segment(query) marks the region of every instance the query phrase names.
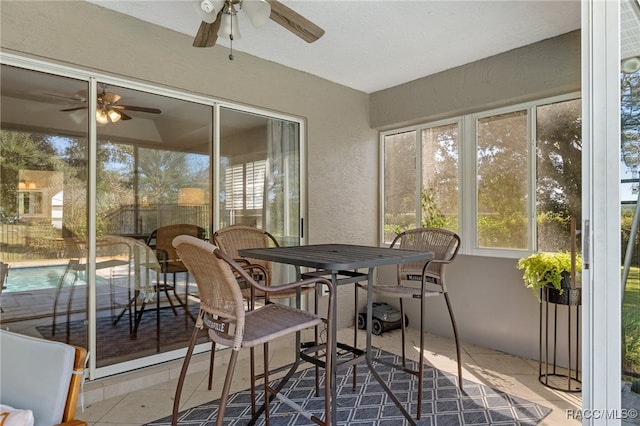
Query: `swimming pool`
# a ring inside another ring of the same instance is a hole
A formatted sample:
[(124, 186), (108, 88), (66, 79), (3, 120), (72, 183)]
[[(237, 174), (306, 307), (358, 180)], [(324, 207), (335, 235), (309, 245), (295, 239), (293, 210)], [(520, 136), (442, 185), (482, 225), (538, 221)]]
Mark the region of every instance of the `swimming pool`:
[[(57, 288), (61, 278), (65, 271), (66, 265), (56, 265), (54, 266), (26, 267), (11, 268), (5, 281), (5, 287), (1, 292), (19, 292)], [(76, 285), (87, 285), (83, 278), (84, 273), (80, 272)], [(69, 273), (65, 279), (65, 285), (69, 285), (73, 279), (73, 273)], [(97, 283), (108, 283), (108, 280), (98, 276)]]

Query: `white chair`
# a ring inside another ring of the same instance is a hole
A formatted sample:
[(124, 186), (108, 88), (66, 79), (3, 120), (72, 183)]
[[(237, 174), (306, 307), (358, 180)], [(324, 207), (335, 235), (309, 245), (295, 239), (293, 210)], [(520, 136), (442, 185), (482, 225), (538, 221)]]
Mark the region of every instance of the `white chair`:
[(32, 337), (0, 329), (0, 403), (17, 409), (32, 410), (35, 421), (34, 426), (50, 426), (54, 425), (77, 426), (88, 424), (74, 418), (83, 379), (84, 369), (87, 353), (85, 349), (63, 343)]

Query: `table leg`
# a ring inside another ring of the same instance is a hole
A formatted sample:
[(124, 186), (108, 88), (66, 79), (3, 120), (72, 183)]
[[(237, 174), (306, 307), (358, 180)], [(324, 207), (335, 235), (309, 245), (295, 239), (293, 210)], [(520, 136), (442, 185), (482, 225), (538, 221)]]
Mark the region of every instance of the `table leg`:
[(416, 424), (410, 413), (408, 413), (401, 402), (397, 398), (378, 373), (374, 367), (373, 362), (374, 360), (372, 354), (372, 324), (373, 294), (373, 268), (370, 268), (368, 272), (367, 302), (366, 338), (366, 359), (369, 370), (398, 408), (400, 410), (411, 425), (416, 425)]

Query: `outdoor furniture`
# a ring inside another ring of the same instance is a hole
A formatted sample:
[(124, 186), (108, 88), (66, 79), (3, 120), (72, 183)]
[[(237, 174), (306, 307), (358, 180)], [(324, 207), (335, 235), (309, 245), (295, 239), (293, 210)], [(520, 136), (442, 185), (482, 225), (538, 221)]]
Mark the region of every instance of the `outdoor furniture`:
[[(259, 259), (243, 258), (238, 254), (238, 250), (250, 248), (256, 248), (279, 247), (279, 244), (273, 235), (266, 231), (255, 227), (240, 225), (233, 225), (221, 229), (215, 232), (212, 237), (213, 243), (237, 262), (257, 281), (262, 283), (266, 286), (270, 286), (272, 281), (272, 262)], [(246, 283), (242, 277), (238, 276), (238, 281), (241, 287), (243, 296), (247, 301), (249, 310), (253, 310), (256, 298), (263, 299), (266, 304), (271, 300), (296, 299), (302, 295), (315, 291), (312, 287), (301, 287), (268, 294)], [(208, 389), (212, 388), (212, 379), (215, 351), (211, 351), (210, 367)], [(252, 371), (254, 368), (254, 350), (251, 348), (250, 361)], [(296, 307), (300, 308), (300, 300), (296, 300)]]
[[(240, 225), (233, 225), (216, 231), (213, 235), (213, 243), (230, 256), (237, 262), (245, 267), (245, 270), (251, 270), (256, 265), (263, 267), (257, 269), (258, 274), (253, 277), (263, 282), (267, 286), (271, 285), (272, 271), (272, 262), (259, 259), (253, 259), (240, 256), (238, 251), (243, 249), (256, 248), (279, 247), (279, 244), (273, 235), (266, 231), (258, 228)], [(244, 285), (241, 281), (242, 291), (248, 301), (253, 298), (265, 298), (265, 293), (255, 290), (252, 286)], [(288, 291), (275, 293), (269, 295), (269, 299), (287, 299), (296, 297), (297, 293), (296, 289)], [(302, 293), (308, 293), (314, 290), (311, 288), (301, 288)], [(262, 269), (266, 270), (266, 276), (261, 276), (259, 273)], [(254, 292), (253, 296), (251, 293), (252, 289)]]
[(36, 426), (67, 425), (79, 426), (88, 424), (75, 419), (75, 413), (82, 382), (87, 353), (86, 349), (58, 342), (32, 337), (0, 329), (0, 386), (3, 390), (0, 394), (0, 404), (7, 405), (17, 409), (32, 410)]
[[(446, 266), (452, 262), (460, 248), (460, 237), (453, 232), (444, 229), (434, 228), (418, 228), (405, 231), (395, 237), (390, 248), (397, 247), (401, 249), (416, 250), (434, 253), (433, 258), (427, 261), (399, 264), (397, 268), (397, 283), (390, 285), (373, 285), (374, 294), (385, 297), (399, 298), (401, 318), (404, 318), (404, 310), (403, 299), (420, 299), (420, 355), (418, 365), (418, 370), (409, 369), (406, 364), (405, 345), (405, 322), (401, 320), (402, 326), (402, 367), (404, 371), (417, 376), (418, 381), (417, 413), (416, 418), (420, 420), (421, 414), (422, 390), (424, 360), (425, 300), (429, 297), (444, 296), (451, 320), (456, 347), (459, 389), (463, 388), (462, 379), (461, 354), (456, 325), (446, 286), (445, 277)], [(419, 288), (411, 283), (420, 283)]]
[[(172, 290), (174, 295), (189, 317), (195, 320), (188, 307), (189, 295), (188, 280), (189, 282), (188, 270), (181, 260), (172, 244), (173, 239), (179, 235), (188, 235), (203, 239), (205, 231), (202, 227), (192, 224), (172, 224), (159, 227), (150, 234), (146, 242), (148, 246), (156, 250), (156, 256), (161, 266), (161, 270), (164, 279), (163, 284), (158, 286), (158, 290), (164, 292), (175, 315), (177, 315), (175, 308), (168, 291)], [(186, 273), (184, 301), (178, 294), (176, 284), (176, 277), (177, 273)], [(173, 274), (173, 281), (170, 285), (167, 280), (167, 274)]]
[[(269, 358), (268, 343), (274, 339), (308, 328), (316, 327), (323, 324), (323, 319), (318, 315), (302, 310), (280, 304), (267, 304), (252, 310), (245, 310), (244, 297), (237, 279), (237, 275), (241, 276), (245, 281), (267, 295), (278, 290), (288, 290), (310, 285), (325, 285), (329, 291), (329, 301), (327, 309), (328, 327), (335, 328), (331, 321), (334, 316), (334, 292), (328, 280), (321, 278), (314, 278), (277, 286), (268, 287), (258, 283), (243, 268), (228, 255), (214, 245), (191, 236), (183, 236), (176, 237), (173, 243), (180, 257), (194, 278), (198, 287), (200, 302), (200, 309), (178, 381), (173, 406), (172, 425), (176, 425), (182, 388), (189, 364), (199, 332), (206, 327), (215, 352), (215, 345), (220, 344), (231, 347), (231, 355), (221, 397), (216, 425), (221, 426), (239, 351), (242, 348), (252, 348), (263, 343), (264, 351), (264, 404), (262, 408), (268, 425), (269, 419), (269, 401), (278, 394), (292, 373), (284, 377), (274, 389), (269, 382)], [(329, 387), (325, 385), (325, 418), (324, 422), (296, 405), (292, 405), (308, 418), (320, 424), (330, 424), (331, 420), (330, 400), (331, 394)], [(331, 377), (332, 353), (326, 352), (327, 375)], [(255, 385), (253, 374), (250, 381), (252, 389)], [(331, 340), (332, 336), (328, 336), (328, 344), (332, 345)]]
[[(9, 265), (8, 263), (0, 262), (0, 294), (1, 296), (2, 290), (6, 288), (5, 281), (8, 275), (9, 269)], [(0, 313), (4, 312), (3, 311), (1, 307), (0, 308)]]
[[(69, 344), (71, 319), (74, 295), (79, 280), (82, 276), (86, 283), (87, 265), (87, 255), (86, 240), (74, 238), (68, 238), (64, 238), (65, 254), (68, 258), (67, 264), (63, 273), (60, 278), (55, 292), (52, 319), (52, 335), (55, 335), (58, 312), (58, 307), (65, 284), (70, 277), (69, 291), (67, 297), (66, 320), (66, 342)], [(107, 269), (129, 265), (130, 252), (128, 244), (125, 243), (118, 239), (114, 239), (106, 237), (97, 241), (96, 248), (98, 252), (95, 264), (95, 270)], [(110, 277), (110, 285), (113, 286), (112, 277)], [(114, 316), (112, 304), (112, 316)]]
[[(156, 320), (156, 350), (160, 353), (160, 283), (161, 267), (153, 250), (145, 243), (137, 239), (119, 236), (109, 236), (108, 239), (127, 247), (128, 253), (127, 292), (128, 298), (127, 303), (122, 306), (122, 311), (113, 321), (114, 327), (126, 312), (128, 312), (130, 333), (132, 337), (136, 337), (143, 316), (149, 304), (155, 302)], [(116, 304), (113, 286), (112, 283), (111, 300), (112, 307)]]
[[(420, 250), (408, 250), (344, 244), (321, 244), (304, 246), (246, 249), (240, 250), (239, 254), (244, 257), (261, 259), (315, 269), (315, 271), (303, 273), (299, 272), (300, 278), (330, 276), (332, 291), (336, 291), (338, 285), (362, 282), (373, 283), (373, 274), (376, 267), (411, 262), (425, 262), (433, 257), (433, 253)], [(374, 364), (377, 360), (373, 358), (371, 348), (371, 334), (373, 291), (367, 291), (367, 340), (366, 351), (336, 341), (336, 329), (337, 309), (330, 310), (331, 315), (328, 319), (326, 344), (315, 343), (311, 346), (305, 345), (299, 356), (304, 360), (327, 369), (326, 373), (329, 378), (331, 393), (331, 417), (337, 424), (337, 408), (336, 387), (338, 370), (352, 366), (365, 360), (373, 375), (410, 424), (415, 425), (414, 420), (375, 369)], [(330, 365), (313, 355), (324, 349), (331, 355)], [(347, 353), (338, 360), (337, 355), (338, 348)], [(295, 364), (287, 375), (291, 375), (297, 366)], [(319, 289), (316, 287), (316, 298), (320, 297)], [(367, 269), (366, 273), (357, 272), (362, 269)], [(371, 284), (365, 288), (371, 289)]]

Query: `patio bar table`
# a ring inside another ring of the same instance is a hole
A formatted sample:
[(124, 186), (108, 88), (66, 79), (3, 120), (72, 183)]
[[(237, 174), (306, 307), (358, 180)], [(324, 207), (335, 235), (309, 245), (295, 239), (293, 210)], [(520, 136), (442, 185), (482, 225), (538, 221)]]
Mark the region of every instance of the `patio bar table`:
[[(410, 423), (415, 424), (414, 420), (374, 368), (371, 347), (372, 304), (373, 300), (372, 292), (373, 274), (376, 267), (418, 261), (427, 261), (433, 258), (433, 253), (382, 247), (342, 244), (320, 244), (301, 246), (261, 248), (239, 250), (239, 254), (244, 257), (295, 265), (299, 278), (323, 275), (330, 275), (332, 285), (336, 292), (338, 285), (367, 281), (367, 298), (366, 351), (361, 350), (336, 341), (337, 333), (336, 326), (337, 310), (335, 306), (330, 315), (331, 348), (326, 349), (331, 351), (332, 373), (328, 379), (331, 390), (331, 424), (338, 424), (336, 391), (337, 387), (337, 372), (341, 365), (337, 359), (337, 347), (349, 350), (355, 355), (350, 361), (344, 363), (347, 367), (365, 359), (372, 374)], [(299, 337), (296, 342), (301, 358), (309, 360), (300, 349)], [(280, 384), (280, 389), (297, 366), (297, 361), (291, 371)], [(316, 271), (301, 273), (300, 267), (312, 268)], [(364, 269), (368, 272), (357, 272)]]

